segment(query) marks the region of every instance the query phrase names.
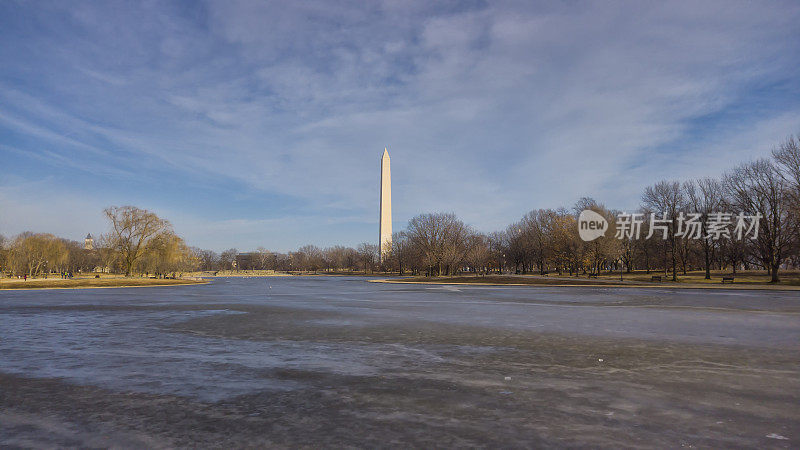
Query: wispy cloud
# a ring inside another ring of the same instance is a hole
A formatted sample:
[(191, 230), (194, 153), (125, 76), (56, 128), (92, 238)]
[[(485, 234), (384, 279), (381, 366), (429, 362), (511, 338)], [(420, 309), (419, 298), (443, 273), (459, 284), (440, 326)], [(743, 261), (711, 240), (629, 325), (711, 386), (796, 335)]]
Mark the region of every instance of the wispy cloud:
[[(590, 3), (538, 4), (451, 2), (293, 2), (211, 1), (197, 4), (88, 2), (42, 4), (8, 3), (0, 6), (0, 141), (5, 163), (0, 175), (50, 176), (50, 187), (63, 186), (76, 193), (108, 192), (104, 199), (158, 208), (179, 218), (191, 243), (215, 248), (304, 242), (352, 244), (375, 238), (378, 160), (384, 145), (392, 153), (396, 227), (422, 211), (453, 211), (486, 232), (512, 221), (530, 209), (568, 204), (586, 194), (621, 208), (635, 207), (641, 188), (655, 179), (718, 174), (747, 155), (768, 152), (772, 143), (800, 130), (800, 6), (793, 2)], [(42, 206), (5, 203), (19, 219), (6, 220), (2, 233), (17, 233)]]

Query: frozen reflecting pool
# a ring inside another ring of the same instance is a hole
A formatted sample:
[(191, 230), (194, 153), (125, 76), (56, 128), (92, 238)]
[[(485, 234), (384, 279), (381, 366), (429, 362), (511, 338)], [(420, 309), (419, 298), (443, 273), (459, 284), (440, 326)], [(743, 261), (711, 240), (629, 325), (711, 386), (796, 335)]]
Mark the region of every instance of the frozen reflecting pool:
[[(471, 342), (438, 344), (363, 341), (357, 337), (360, 327), (396, 327), (417, 323), (466, 325), (498, 330), (510, 329), (562, 334), (767, 347), (789, 347), (800, 342), (800, 319), (797, 293), (789, 292), (575, 288), (402, 285), (371, 283), (362, 278), (316, 277), (278, 277), (274, 278), (222, 278), (200, 286), (79, 290), (32, 290), (0, 293), (0, 366), (3, 372), (36, 377), (59, 377), (76, 383), (96, 385), (114, 389), (185, 395), (210, 401), (263, 389), (292, 389), (298, 382), (273, 379), (269, 372), (276, 369), (312, 370), (361, 375), (387, 373), (440, 361), (450, 354), (489, 351)], [(237, 321), (224, 316), (255, 314), (275, 315), (275, 311), (301, 331), (295, 336), (284, 334), (271, 340), (268, 320), (252, 340), (238, 334)], [(196, 330), (178, 325), (206, 318)], [(335, 339), (328, 339), (324, 330), (339, 329)], [(348, 330), (352, 330), (353, 340), (347, 340)]]
[(274, 278), (219, 278), (206, 285), (144, 288), (0, 291), (0, 446), (95, 447), (385, 446), (390, 445), (421, 447), (462, 446), (498, 447), (563, 446), (619, 447), (641, 442), (654, 447), (740, 447), (791, 446), (800, 430), (800, 295), (794, 292), (730, 290), (453, 286), (371, 283), (361, 277), (278, 277)]

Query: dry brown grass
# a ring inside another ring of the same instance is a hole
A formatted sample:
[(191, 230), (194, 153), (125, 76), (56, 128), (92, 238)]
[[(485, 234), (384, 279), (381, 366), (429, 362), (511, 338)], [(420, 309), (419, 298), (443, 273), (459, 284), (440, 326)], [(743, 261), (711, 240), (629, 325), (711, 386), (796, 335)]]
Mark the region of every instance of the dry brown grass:
[[(704, 270), (689, 271), (685, 274), (680, 270), (678, 270), (677, 279), (677, 283), (684, 284), (709, 284), (714, 285), (721, 284), (723, 277), (734, 276), (735, 278), (734, 284), (757, 285), (774, 285), (776, 284), (770, 283), (770, 278), (766, 272), (758, 270), (739, 271), (733, 276), (730, 271), (711, 271), (711, 280), (705, 280), (705, 274)], [(662, 276), (662, 284), (674, 284), (671, 272), (665, 275), (663, 271), (651, 271), (650, 275), (644, 271), (638, 271), (631, 273), (623, 273), (623, 280), (637, 282), (651, 283), (652, 276)], [(794, 270), (780, 271), (779, 274), (780, 281), (776, 285), (790, 286), (800, 286), (800, 272)], [(619, 280), (620, 273), (614, 273), (612, 274), (601, 274), (597, 279), (602, 279)]]
[[(671, 273), (665, 276), (663, 272), (652, 271), (649, 275), (644, 270), (631, 273), (623, 273), (621, 282), (619, 273), (604, 273), (595, 278), (590, 278), (584, 274), (577, 276), (551, 274), (547, 276), (533, 275), (488, 275), (484, 276), (468, 275), (433, 277), (412, 277), (386, 281), (397, 282), (420, 283), (455, 284), (523, 285), (565, 286), (655, 286), (692, 288), (697, 287), (729, 288), (790, 289), (800, 286), (800, 271), (786, 271), (780, 274), (781, 281), (777, 283), (770, 283), (770, 279), (765, 271), (745, 271), (737, 272), (734, 283), (722, 284), (722, 276), (730, 276), (730, 272), (712, 271), (711, 280), (706, 280), (704, 271), (691, 271), (684, 275), (679, 271), (677, 282), (671, 281)], [(662, 276), (662, 282), (652, 281), (652, 276)]]
[(101, 278), (84, 278), (62, 279), (58, 278), (40, 279), (34, 279), (25, 281), (17, 279), (4, 279), (0, 280), (0, 290), (23, 289), (61, 289), (94, 288), (129, 287), (162, 286), (198, 284), (206, 283), (202, 280), (180, 279), (157, 279), (134, 277), (105, 277)]
[[(610, 285), (608, 286), (620, 285), (619, 281), (604, 279), (573, 278), (528, 276), (504, 275), (489, 275), (485, 276), (465, 275), (463, 276), (423, 277), (414, 277), (392, 280), (394, 282), (456, 284), (461, 283), (482, 284), (535, 285), (585, 285), (589, 286), (598, 285)], [(629, 285), (633, 283), (623, 283)]]

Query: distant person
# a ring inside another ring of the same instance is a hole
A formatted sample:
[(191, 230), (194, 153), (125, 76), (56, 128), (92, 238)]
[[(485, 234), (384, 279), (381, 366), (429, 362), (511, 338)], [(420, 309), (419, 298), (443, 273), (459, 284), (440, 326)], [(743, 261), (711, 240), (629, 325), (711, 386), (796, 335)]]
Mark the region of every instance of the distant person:
[(27, 274), (24, 274), (24, 281), (27, 281)]

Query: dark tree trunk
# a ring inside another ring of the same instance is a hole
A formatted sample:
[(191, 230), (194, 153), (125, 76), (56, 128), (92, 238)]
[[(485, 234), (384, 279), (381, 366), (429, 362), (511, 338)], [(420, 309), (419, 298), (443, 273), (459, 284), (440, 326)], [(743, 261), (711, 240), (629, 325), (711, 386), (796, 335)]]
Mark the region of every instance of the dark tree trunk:
[(771, 283), (775, 283), (779, 282), (779, 278), (778, 274), (779, 268), (779, 263), (775, 261), (772, 265), (771, 272)]
[(676, 263), (675, 246), (675, 242), (674, 237), (671, 241), (671, 248), (672, 270), (672, 281), (677, 281)]

